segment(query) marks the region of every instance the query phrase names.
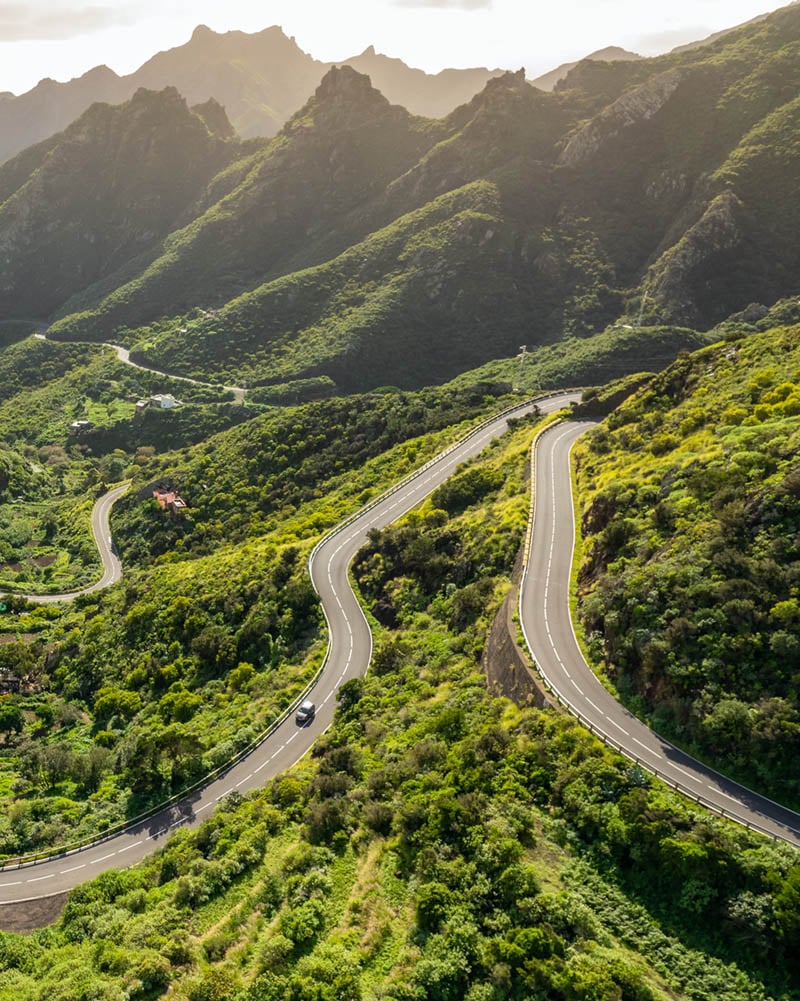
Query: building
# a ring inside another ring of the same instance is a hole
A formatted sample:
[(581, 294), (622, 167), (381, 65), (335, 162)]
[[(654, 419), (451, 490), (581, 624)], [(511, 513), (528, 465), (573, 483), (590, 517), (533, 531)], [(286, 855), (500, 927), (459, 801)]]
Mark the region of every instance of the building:
[(181, 405), (181, 402), (169, 394), (156, 394), (150, 398), (149, 403), (153, 406), (162, 409), (172, 409)]
[(152, 490), (152, 495), (156, 499), (163, 510), (176, 517), (188, 506), (185, 500), (175, 491), (160, 487)]

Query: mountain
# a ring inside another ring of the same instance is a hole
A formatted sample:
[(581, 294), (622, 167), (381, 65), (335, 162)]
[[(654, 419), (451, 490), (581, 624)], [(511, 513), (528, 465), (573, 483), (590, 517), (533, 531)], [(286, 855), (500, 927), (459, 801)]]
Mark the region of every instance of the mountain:
[[(551, 94), (528, 85), (522, 72), (491, 78), (481, 92), (440, 120), (423, 119), (388, 101), (365, 76), (348, 67), (330, 69), (311, 98), (271, 141), (226, 139), (208, 134), (223, 160), (219, 174), (203, 166), (196, 187), (160, 228), (138, 226), (136, 210), (122, 214), (133, 231), (99, 267), (76, 274), (75, 256), (46, 234), (67, 227), (100, 244), (107, 238), (105, 222), (84, 199), (65, 210), (57, 199), (47, 208), (46, 191), (35, 202), (50, 229), (30, 231), (31, 276), (18, 266), (0, 320), (30, 319), (36, 301), (55, 338), (124, 341), (139, 361), (179, 373), (253, 386), (323, 378), (350, 392), (387, 384), (410, 388), (447, 379), (496, 357), (515, 355), (521, 342), (531, 347), (598, 333), (611, 323), (705, 330), (755, 301), (768, 304), (797, 291), (800, 239), (793, 206), (799, 204), (800, 8), (793, 5), (702, 48), (649, 60), (578, 63)], [(57, 138), (10, 161), (0, 170), (0, 192), (25, 204), (24, 185)], [(50, 155), (48, 170), (68, 192), (83, 184), (82, 166)], [(55, 275), (63, 265), (75, 279), (42, 292), (35, 287), (37, 246)], [(15, 247), (17, 224), (7, 205), (0, 216), (0, 238)], [(114, 156), (98, 142), (92, 154), (104, 176), (114, 176)]]
[[(0, 167), (0, 250), (4, 263), (0, 285), (0, 312), (25, 317), (51, 311), (76, 291), (103, 278), (146, 250), (179, 224), (186, 210), (230, 158), (231, 148), (224, 138), (231, 130), (220, 107), (205, 106), (198, 114), (192, 113), (174, 87), (158, 94), (140, 89), (124, 106), (94, 105), (67, 130)], [(208, 121), (223, 131), (221, 136), (209, 129)]]
[[(724, 37), (741, 25), (732, 28), (724, 29), (714, 33), (701, 39), (678, 46), (671, 51), (678, 53), (691, 50), (714, 42)], [(764, 20), (770, 16), (769, 14), (762, 14), (743, 23), (749, 25), (755, 24)], [(797, 0), (791, 0), (792, 3), (797, 3)]]
[[(381, 368), (397, 385), (414, 386), (485, 361), (487, 349), (512, 350), (534, 302), (529, 271), (519, 240), (524, 223), (541, 224), (538, 204), (519, 191), (516, 173), (500, 186), (486, 178), (529, 155), (532, 144), (549, 157), (563, 124), (563, 113), (514, 73), (495, 79), (469, 104), (439, 123), (416, 119), (386, 101), (360, 74), (347, 67), (329, 72), (310, 103), (284, 129), (267, 152), (255, 154), (241, 184), (221, 202), (168, 239), (161, 254), (128, 283), (54, 325), (55, 336), (104, 338), (110, 329), (151, 322), (171, 310), (215, 309), (215, 315), (187, 315), (178, 323), (149, 331), (149, 348), (183, 368), (191, 353), (193, 365), (234, 368), (246, 362), (248, 381), (275, 381), (329, 373), (347, 388), (366, 387)], [(496, 331), (491, 348), (483, 333), (488, 322)], [(92, 294), (92, 289), (64, 309), (73, 311)]]
[[(578, 65), (578, 61), (561, 64), (556, 68), (530, 81), (533, 86), (546, 91), (552, 91), (558, 83), (566, 77), (570, 71)], [(582, 60), (605, 62), (640, 60), (641, 56), (635, 53), (617, 46), (610, 46), (591, 53)]]
[(484, 87), (489, 79), (502, 75), (502, 70), (488, 70), (484, 68), (462, 69), (446, 69), (436, 74), (430, 74), (408, 67), (402, 60), (375, 53), (374, 47), (370, 46), (358, 56), (346, 59), (342, 63), (370, 77), (373, 85), (393, 103), (402, 105), (413, 114), (431, 118), (441, 118), (468, 101)]
[[(304, 103), (333, 64), (320, 62), (301, 50), (277, 25), (253, 34), (236, 31), (216, 33), (201, 24), (186, 44), (157, 54), (132, 74), (120, 78), (105, 65), (63, 84), (47, 79), (22, 96), (0, 95), (0, 162), (61, 130), (95, 102), (120, 103), (129, 99), (140, 88), (159, 90), (174, 85), (192, 106), (213, 99), (223, 105), (236, 131), (241, 137), (272, 136)], [(375, 85), (392, 101), (426, 117), (441, 117), (474, 95), (497, 72), (484, 69), (446, 70), (434, 76), (406, 66), (402, 61), (377, 54), (372, 47), (346, 62), (373, 76)]]

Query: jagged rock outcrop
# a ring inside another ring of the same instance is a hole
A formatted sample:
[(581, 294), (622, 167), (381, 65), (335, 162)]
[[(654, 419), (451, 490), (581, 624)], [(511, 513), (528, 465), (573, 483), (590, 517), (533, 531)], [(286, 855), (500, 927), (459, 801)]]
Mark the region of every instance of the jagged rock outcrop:
[(740, 245), (743, 239), (743, 229), (738, 218), (743, 206), (733, 191), (724, 191), (710, 203), (701, 217), (672, 248), (667, 251), (651, 270), (645, 284), (651, 304), (661, 322), (702, 328), (704, 311), (698, 301), (698, 290), (703, 287), (705, 277), (713, 268), (714, 262), (728, 255)]
[(0, 211), (0, 317), (46, 315), (74, 293), (110, 273), (169, 233), (212, 177), (230, 160), (230, 149), (224, 141), (210, 133), (203, 120), (191, 112), (177, 90), (170, 88), (158, 93), (140, 89), (125, 106), (95, 105), (55, 140), (0, 168), (0, 188), (7, 192)]
[[(120, 103), (129, 99), (140, 87), (156, 90), (174, 85), (191, 105), (203, 104), (212, 98), (224, 106), (238, 134), (243, 137), (274, 136), (309, 97), (333, 64), (320, 61), (305, 52), (277, 25), (252, 34), (239, 31), (218, 33), (200, 24), (187, 43), (155, 55), (132, 74), (120, 77), (106, 66), (97, 67), (78, 78), (62, 83), (47, 79), (23, 95), (0, 94), (0, 163), (65, 128), (94, 102)], [(348, 61), (357, 71), (373, 75), (376, 85), (391, 102), (408, 107), (412, 113), (441, 118), (479, 91), (496, 72), (482, 68), (444, 71), (434, 75), (411, 68), (401, 61), (377, 54), (372, 47)]]
[(558, 157), (558, 163), (563, 166), (573, 166), (597, 154), (604, 146), (612, 141), (624, 130), (638, 123), (649, 120), (661, 110), (687, 76), (687, 71), (681, 68), (675, 68), (660, 74), (625, 93), (569, 138)]

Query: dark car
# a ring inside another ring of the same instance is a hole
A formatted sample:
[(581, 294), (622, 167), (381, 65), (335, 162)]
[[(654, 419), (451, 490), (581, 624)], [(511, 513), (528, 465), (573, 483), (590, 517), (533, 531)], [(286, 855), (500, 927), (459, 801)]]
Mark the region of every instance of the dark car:
[(303, 726), (311, 722), (314, 718), (316, 709), (315, 708), (315, 704), (309, 700), (305, 700), (297, 709), (295, 718), (297, 724)]

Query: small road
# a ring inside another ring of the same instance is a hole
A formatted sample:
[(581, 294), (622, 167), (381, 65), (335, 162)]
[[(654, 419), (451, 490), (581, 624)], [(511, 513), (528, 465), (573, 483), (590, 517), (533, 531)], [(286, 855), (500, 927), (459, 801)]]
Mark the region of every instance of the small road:
[[(167, 373), (157, 369), (137, 363), (131, 360), (129, 350), (121, 346), (106, 342), (86, 342), (70, 341), (68, 342), (50, 342), (54, 343), (89, 343), (99, 346), (110, 348), (116, 352), (118, 360), (122, 363), (142, 371), (146, 371), (169, 379), (182, 382), (190, 385), (213, 388), (217, 385), (189, 377)], [(233, 393), (237, 402), (244, 403), (246, 388), (222, 385), (222, 389)], [(39, 340), (47, 340), (46, 333), (40, 331), (32, 336)]]
[(535, 506), (532, 537), (520, 593), (520, 617), (525, 639), (539, 671), (559, 700), (607, 742), (687, 796), (740, 823), (800, 847), (800, 816), (710, 769), (666, 741), (622, 707), (600, 683), (582, 656), (573, 628), (569, 604), (570, 581), (575, 535), (570, 459), (573, 444), (591, 426), (588, 422), (570, 422), (555, 425), (541, 436), (536, 447), (535, 476)]
[[(329, 631), (329, 645), (324, 664), (309, 693), (318, 709), (312, 723), (299, 728), (292, 712), (281, 718), (252, 752), (214, 780), (154, 816), (104, 840), (78, 850), (35, 863), (7, 866), (0, 871), (0, 903), (22, 902), (62, 893), (106, 870), (134, 865), (162, 845), (172, 829), (197, 826), (222, 799), (234, 791), (242, 793), (258, 788), (302, 758), (332, 722), (338, 688), (347, 680), (365, 675), (372, 655), (372, 635), (364, 614), (348, 582), (348, 568), (356, 552), (365, 543), (369, 529), (385, 527), (415, 507), (450, 476), (460, 464), (479, 454), (491, 441), (506, 431), (508, 416), (522, 416), (535, 406), (528, 402), (482, 423), (466, 438), (444, 452), (323, 538), (311, 556), (309, 569), (314, 586), (318, 590)], [(536, 402), (541, 412), (554, 412), (567, 406), (581, 394), (562, 393)]]
[(130, 488), (127, 483), (114, 488), (100, 498), (93, 507), (91, 521), (93, 534), (103, 565), (103, 574), (97, 582), (85, 588), (70, 592), (46, 595), (32, 594), (20, 595), (28, 601), (39, 604), (52, 604), (71, 601), (80, 596), (104, 589), (122, 579), (122, 569), (120, 561), (114, 549), (110, 532), (110, 513), (114, 503)]

